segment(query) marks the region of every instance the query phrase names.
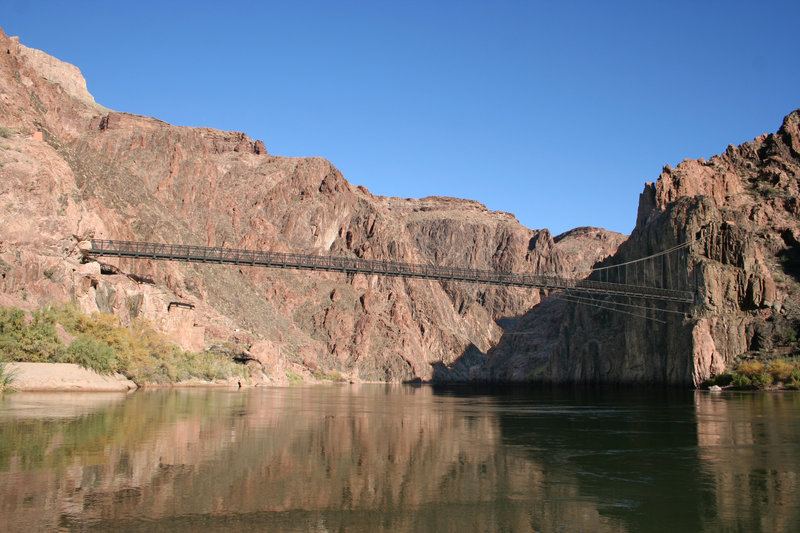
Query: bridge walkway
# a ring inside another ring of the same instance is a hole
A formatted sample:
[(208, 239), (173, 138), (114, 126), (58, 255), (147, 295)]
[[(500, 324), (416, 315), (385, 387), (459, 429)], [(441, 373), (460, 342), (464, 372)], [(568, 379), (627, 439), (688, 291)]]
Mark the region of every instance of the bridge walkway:
[(370, 260), (348, 257), (305, 255), (240, 249), (145, 242), (92, 239), (91, 249), (85, 252), (87, 256), (107, 256), (203, 263), (229, 264), (251, 266), (359, 273), (398, 277), (467, 282), (503, 286), (514, 286), (556, 290), (574, 291), (593, 294), (634, 297), (657, 301), (690, 304), (694, 302), (694, 296), (691, 292), (655, 287), (649, 287), (584, 279), (575, 279), (556, 276), (469, 269), (388, 261)]

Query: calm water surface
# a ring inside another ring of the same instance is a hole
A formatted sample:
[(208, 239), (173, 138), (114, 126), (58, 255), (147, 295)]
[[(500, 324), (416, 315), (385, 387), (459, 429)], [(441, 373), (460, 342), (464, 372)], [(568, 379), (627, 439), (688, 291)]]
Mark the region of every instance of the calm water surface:
[(224, 391), (218, 390), (139, 391), (131, 395), (102, 394), (18, 393), (0, 398), (0, 529), (7, 531), (505, 531), (771, 531), (800, 531), (800, 394), (697, 393), (693, 392), (523, 391), (484, 393), (464, 390), (406, 386), (350, 385)]

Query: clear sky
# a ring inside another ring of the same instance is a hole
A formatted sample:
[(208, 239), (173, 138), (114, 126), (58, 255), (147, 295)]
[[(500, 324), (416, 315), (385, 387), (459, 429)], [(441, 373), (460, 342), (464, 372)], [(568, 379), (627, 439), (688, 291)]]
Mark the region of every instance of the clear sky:
[(491, 209), (512, 212), (528, 228), (548, 228), (555, 234), (586, 224), (629, 234), (635, 222), (638, 197), (646, 181), (655, 181), (664, 164), (675, 165), (685, 158), (706, 158), (779, 127), (784, 116), (800, 106), (800, 1), (783, 1), (485, 2), (280, 1), (154, 2), (3, 0), (0, 25), (8, 35), (19, 35), (22, 42), (80, 67), (97, 102), (112, 109), (157, 117), (173, 124), (241, 131), (264, 141), (270, 154), (293, 156), (322, 156), (333, 162), (351, 183), (364, 185), (376, 194), (405, 197), (444, 195), (479, 200)]

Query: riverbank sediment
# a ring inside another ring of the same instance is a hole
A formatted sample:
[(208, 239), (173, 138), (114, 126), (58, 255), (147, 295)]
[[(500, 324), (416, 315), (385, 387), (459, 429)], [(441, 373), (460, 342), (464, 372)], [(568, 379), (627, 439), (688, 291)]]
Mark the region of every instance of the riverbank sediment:
[(137, 384), (120, 374), (104, 375), (72, 363), (43, 363), (13, 362), (6, 364), (5, 370), (14, 376), (9, 386), (16, 391), (76, 391), (99, 392), (125, 392), (137, 389)]
[(5, 364), (4, 373), (13, 376), (6, 389), (21, 392), (129, 392), (139, 389), (170, 388), (219, 388), (237, 388), (264, 385), (238, 377), (233, 377), (211, 381), (193, 378), (188, 380), (169, 383), (146, 382), (138, 385), (120, 373), (105, 375), (72, 363), (48, 363), (10, 362)]

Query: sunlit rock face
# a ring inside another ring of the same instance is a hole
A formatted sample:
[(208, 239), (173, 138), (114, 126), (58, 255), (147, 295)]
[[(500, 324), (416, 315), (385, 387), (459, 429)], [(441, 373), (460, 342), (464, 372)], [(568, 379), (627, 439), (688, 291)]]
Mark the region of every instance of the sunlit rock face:
[(637, 225), (629, 239), (602, 266), (626, 263), (686, 243), (686, 248), (651, 261), (609, 271), (610, 281), (635, 280), (648, 285), (693, 291), (696, 302), (685, 315), (642, 309), (647, 306), (681, 310), (635, 299), (623, 302), (635, 306), (622, 308), (624, 313), (551, 301), (527, 313), (490, 353), (487, 363), (475, 368), (475, 374), (492, 379), (560, 382), (641, 383), (696, 385), (730, 365), (736, 356), (751, 351), (790, 353), (800, 321), (798, 282), (800, 275), (800, 184), (800, 110), (787, 115), (777, 133), (761, 136), (738, 147), (730, 146), (724, 153), (707, 160), (686, 160), (673, 169), (667, 166), (655, 184), (647, 184), (640, 198)]
[[(448, 198), (403, 199), (379, 197), (349, 183), (332, 164), (320, 158), (287, 158), (270, 155), (265, 144), (238, 132), (172, 126), (156, 119), (111, 111), (94, 102), (78, 69), (0, 34), (0, 124), (5, 128), (0, 146), (0, 303), (30, 309), (53, 302), (73, 301), (84, 310), (115, 313), (123, 323), (141, 317), (191, 350), (231, 340), (242, 348), (272, 346), (271, 365), (262, 365), (265, 382), (285, 381), (287, 372), (303, 375), (339, 373), (353, 380), (433, 379), (696, 384), (726, 367), (735, 356), (750, 350), (784, 350), (798, 323), (797, 277), (800, 273), (798, 181), (800, 144), (798, 111), (789, 115), (777, 133), (763, 136), (705, 161), (685, 161), (673, 169), (666, 167), (656, 183), (646, 185), (640, 199), (635, 231), (621, 247), (622, 235), (585, 227), (554, 238), (545, 230), (524, 229), (510, 214), (489, 211), (477, 202)], [(695, 292), (697, 304), (685, 315), (640, 309), (650, 303), (634, 300), (633, 316), (557, 301), (538, 305), (544, 295), (536, 291), (413, 280), (127, 260), (82, 265), (79, 244), (92, 237), (149, 240), (406, 261), (471, 268), (583, 276), (591, 265), (617, 251), (604, 265), (626, 262), (687, 242), (685, 253), (666, 256), (656, 267), (642, 268), (637, 281)], [(169, 313), (173, 301), (193, 304), (188, 312)], [(504, 338), (502, 326), (515, 324)]]
[[(554, 240), (548, 231), (526, 229), (510, 214), (490, 211), (475, 201), (439, 197), (408, 199), (378, 197), (348, 182), (330, 162), (320, 158), (287, 158), (269, 154), (265, 143), (238, 132), (172, 126), (157, 119), (108, 110), (94, 102), (78, 69), (0, 34), (0, 123), (6, 130), (0, 142), (0, 304), (31, 309), (54, 302), (74, 301), (82, 310), (114, 313), (124, 323), (143, 318), (189, 350), (232, 342), (254, 360), (268, 345), (270, 365), (259, 365), (262, 382), (285, 382), (288, 375), (342, 375), (352, 380), (398, 381), (433, 378), (433, 364), (450, 365), (471, 348), (486, 352), (502, 338), (498, 320), (519, 317), (541, 301), (540, 291), (412, 280), (220, 266), (110, 259), (82, 265), (80, 249), (92, 237), (233, 247), (522, 272), (584, 276), (588, 266), (614, 252), (624, 236), (602, 230), (583, 229)], [(191, 304), (176, 311), (171, 302)]]

